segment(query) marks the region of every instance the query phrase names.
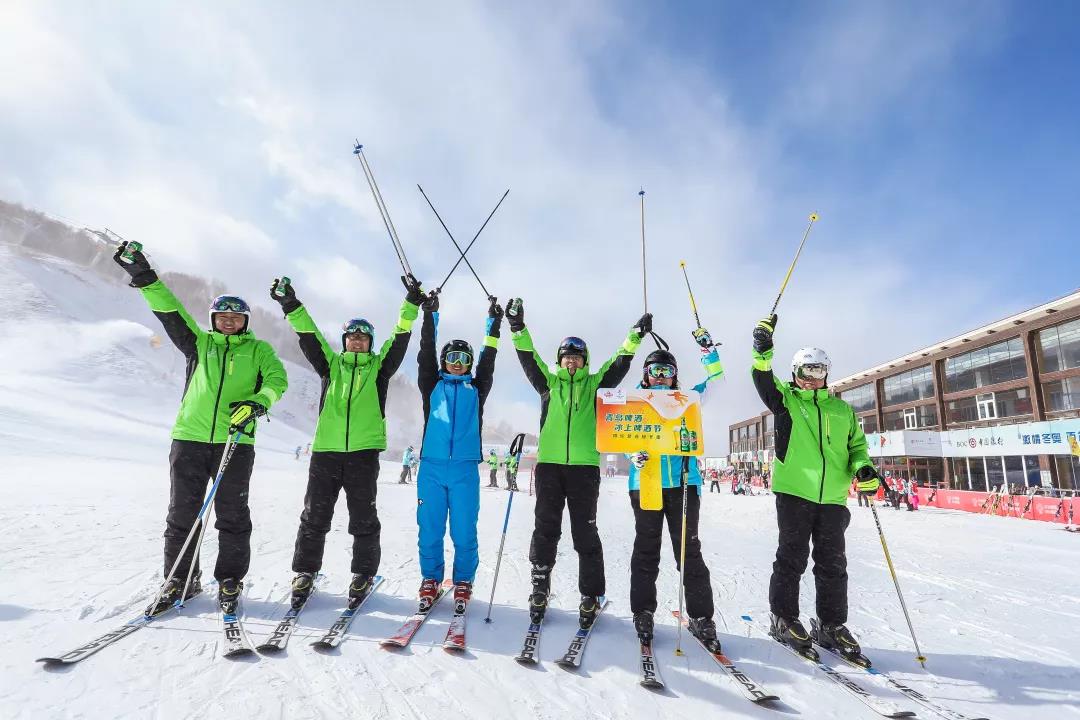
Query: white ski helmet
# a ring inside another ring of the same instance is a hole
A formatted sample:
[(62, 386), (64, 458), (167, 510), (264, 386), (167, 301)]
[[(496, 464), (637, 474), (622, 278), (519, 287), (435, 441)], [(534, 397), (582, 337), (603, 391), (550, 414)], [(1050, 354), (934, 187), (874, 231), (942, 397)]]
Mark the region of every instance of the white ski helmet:
[[(831, 362), (824, 350), (814, 347), (806, 347), (797, 351), (793, 356), (791, 365), (793, 375), (797, 378), (800, 374), (800, 368), (808, 366), (824, 369), (824, 374), (815, 379), (825, 379), (831, 369)], [(821, 372), (818, 369), (816, 372), (806, 373), (806, 377), (814, 377)]]

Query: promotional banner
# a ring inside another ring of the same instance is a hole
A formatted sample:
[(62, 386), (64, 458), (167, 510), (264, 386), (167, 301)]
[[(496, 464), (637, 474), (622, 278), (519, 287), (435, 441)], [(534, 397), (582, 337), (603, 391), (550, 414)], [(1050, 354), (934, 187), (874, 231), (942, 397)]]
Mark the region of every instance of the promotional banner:
[(968, 457), (1033, 455), (1037, 454), (1064, 455), (1072, 453), (1071, 444), (1080, 438), (1080, 418), (1048, 421), (942, 431), (906, 430), (867, 434), (868, 452), (873, 457)]
[(680, 455), (697, 456), (703, 454), (702, 428), (699, 393), (691, 390), (641, 389), (625, 390), (614, 388), (602, 388), (597, 391), (597, 411), (596, 448), (600, 453), (617, 452), (630, 454), (645, 450), (650, 456), (640, 475), (640, 501), (642, 509), (657, 510), (662, 509), (662, 479), (660, 475), (660, 456), (665, 455)]

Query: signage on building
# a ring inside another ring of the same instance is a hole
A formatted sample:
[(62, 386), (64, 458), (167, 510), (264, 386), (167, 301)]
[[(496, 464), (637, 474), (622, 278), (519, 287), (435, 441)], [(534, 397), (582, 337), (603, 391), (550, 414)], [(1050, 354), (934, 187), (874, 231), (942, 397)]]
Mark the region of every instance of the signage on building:
[(950, 457), (1014, 456), (1043, 454), (1054, 455), (1067, 455), (1071, 453), (1070, 441), (1080, 440), (1080, 418), (1032, 423), (1024, 423), (992, 427), (942, 431), (915, 431), (909, 430), (867, 434), (868, 452), (873, 457), (891, 456)]

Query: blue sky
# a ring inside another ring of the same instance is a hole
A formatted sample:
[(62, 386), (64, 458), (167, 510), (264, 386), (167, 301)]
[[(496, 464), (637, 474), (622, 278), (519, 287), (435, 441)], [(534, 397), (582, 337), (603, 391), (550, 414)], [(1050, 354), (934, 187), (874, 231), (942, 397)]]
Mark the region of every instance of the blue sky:
[[(538, 7), (498, 3), (431, 4), (420, 10), (380, 4), (326, 3), (314, 11), (283, 2), (194, 3), (177, 6), (11, 2), (0, 7), (0, 65), (20, 68), (0, 85), (0, 196), (88, 225), (107, 226), (147, 243), (161, 267), (212, 275), (264, 305), (267, 279), (285, 271), (324, 326), (360, 314), (388, 328), (401, 295), (392, 252), (350, 148), (361, 137), (418, 276), (441, 279), (455, 253), (414, 187), (421, 182), (459, 239), (468, 239), (507, 186), (512, 192), (470, 257), (497, 296), (523, 295), (529, 324), (546, 356), (568, 333), (587, 337), (597, 357), (611, 352), (640, 312), (638, 187), (647, 189), (651, 308), (682, 360), (684, 375), (696, 376), (690, 316), (677, 261), (687, 259), (705, 323), (721, 341), (729, 376), (706, 407), (710, 453), (726, 447), (726, 424), (761, 410), (748, 379), (748, 336), (755, 319), (767, 311), (811, 211), (822, 213), (780, 309), (777, 365), (803, 344), (825, 347), (841, 376), (1075, 289), (1073, 210), (1080, 177), (1077, 5), (1069, 3), (575, 3)], [(500, 361), (490, 414), (529, 428), (537, 421), (537, 402), (509, 351)], [(461, 272), (446, 289), (441, 331), (479, 341), (485, 300), (471, 278)]]

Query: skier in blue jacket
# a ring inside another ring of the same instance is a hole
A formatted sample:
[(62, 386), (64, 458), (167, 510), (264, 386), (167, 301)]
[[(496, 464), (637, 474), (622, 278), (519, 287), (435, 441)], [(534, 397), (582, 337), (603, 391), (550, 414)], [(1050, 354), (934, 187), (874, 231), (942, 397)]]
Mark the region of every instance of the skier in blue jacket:
[[(663, 525), (666, 517), (675, 559), (679, 563), (682, 532), (683, 476), (685, 472), (688, 493), (686, 500), (687, 521), (685, 563), (686, 610), (689, 617), (689, 629), (712, 652), (720, 652), (713, 615), (714, 611), (709, 571), (702, 557), (698, 528), (702, 478), (695, 457), (667, 455), (661, 457), (663, 510), (643, 510), (640, 505), (640, 473), (649, 456), (644, 450), (630, 455), (629, 490), (631, 505), (635, 515), (635, 538), (631, 560), (631, 609), (636, 630), (642, 643), (651, 643), (654, 625), (653, 616), (657, 606), (656, 585), (659, 569)], [(658, 349), (646, 356), (640, 388), (678, 389), (678, 367), (675, 357), (667, 350)], [(692, 389), (700, 393), (705, 393), (707, 383), (724, 374), (720, 359), (708, 333), (697, 332), (695, 338), (703, 348), (701, 360), (708, 377)]]
[(479, 562), (477, 532), (479, 505), (479, 465), (482, 461), (481, 433), (483, 405), (491, 389), (503, 310), (493, 297), (489, 307), (484, 348), (477, 359), (470, 344), (463, 340), (451, 340), (436, 354), (439, 299), (433, 292), (422, 306), (424, 313), (418, 356), (418, 384), (424, 407), (425, 426), (420, 456), (422, 461), (417, 478), (419, 538), (418, 542), (422, 581), (419, 594), (420, 607), (423, 611), (434, 602), (445, 573), (443, 543), (448, 516), (454, 551), (453, 571), (455, 612), (463, 612), (471, 595), (472, 585)]
[(409, 445), (402, 455), (402, 470), (399, 479), (399, 484), (408, 484), (412, 479), (412, 471), (416, 464), (413, 445)]

